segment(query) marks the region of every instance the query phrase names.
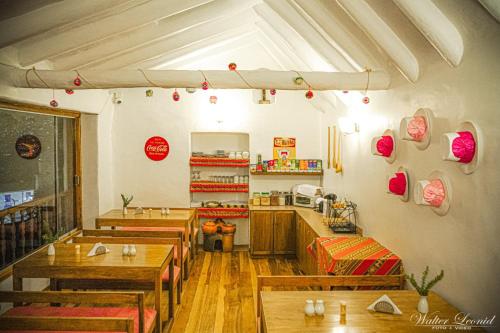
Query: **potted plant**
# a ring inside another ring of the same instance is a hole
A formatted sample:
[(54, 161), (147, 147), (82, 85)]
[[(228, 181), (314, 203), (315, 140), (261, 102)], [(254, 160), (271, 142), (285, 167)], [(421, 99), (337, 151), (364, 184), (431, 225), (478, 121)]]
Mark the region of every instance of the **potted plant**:
[(418, 303), (417, 310), (421, 313), (425, 314), (428, 313), (429, 309), (427, 297), (430, 290), (436, 283), (443, 279), (444, 275), (444, 271), (443, 270), (436, 276), (428, 282), (426, 281), (429, 272), (429, 268), (427, 265), (425, 270), (422, 274), (421, 282), (420, 286), (415, 279), (414, 274), (408, 275), (405, 276), (411, 284), (417, 291), (420, 296), (420, 299)]
[(122, 211), (125, 216), (128, 212), (127, 211), (127, 207), (133, 199), (133, 195), (129, 197), (127, 197), (123, 194), (121, 194), (121, 196), (123, 204), (123, 209)]
[(51, 229), (47, 226), (44, 231), (42, 238), (44, 244), (49, 244), (48, 246), (48, 250), (47, 254), (50, 256), (54, 256), (55, 255), (55, 251), (54, 242), (56, 242), (59, 238), (60, 233), (53, 233)]

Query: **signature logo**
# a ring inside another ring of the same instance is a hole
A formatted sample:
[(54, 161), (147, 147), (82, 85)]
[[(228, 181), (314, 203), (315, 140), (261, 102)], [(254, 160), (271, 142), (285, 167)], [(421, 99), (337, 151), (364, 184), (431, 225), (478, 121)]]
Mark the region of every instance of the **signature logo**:
[(415, 323), (415, 326), (427, 327), (438, 330), (452, 329), (455, 330), (470, 330), (473, 328), (490, 328), (495, 326), (494, 323), (497, 315), (485, 316), (481, 318), (472, 318), (470, 313), (459, 312), (452, 318), (440, 315), (439, 311), (434, 312), (425, 314), (419, 313), (415, 313), (411, 315), (410, 320)]

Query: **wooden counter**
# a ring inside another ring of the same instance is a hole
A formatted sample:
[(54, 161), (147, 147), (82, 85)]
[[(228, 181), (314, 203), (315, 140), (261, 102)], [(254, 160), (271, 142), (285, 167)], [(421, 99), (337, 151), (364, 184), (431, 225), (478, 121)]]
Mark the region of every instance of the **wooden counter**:
[(316, 262), (311, 255), (307, 253), (307, 247), (312, 241), (318, 237), (324, 237), (347, 236), (354, 237), (362, 235), (362, 230), (358, 228), (358, 234), (336, 234), (329, 227), (323, 223), (323, 215), (309, 208), (290, 206), (256, 206), (250, 205), (250, 252), (253, 257), (275, 255), (291, 255), (297, 257), (301, 270), (306, 274), (314, 275), (319, 273), (318, 267)]

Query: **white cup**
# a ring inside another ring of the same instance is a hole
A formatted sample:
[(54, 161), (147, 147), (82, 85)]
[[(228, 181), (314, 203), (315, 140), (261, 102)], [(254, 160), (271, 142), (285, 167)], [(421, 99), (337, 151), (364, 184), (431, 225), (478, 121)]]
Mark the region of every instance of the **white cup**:
[(412, 117), (405, 117), (401, 120), (400, 127), (400, 134), (402, 139), (405, 140), (413, 141), (414, 140), (412, 136), (409, 134), (407, 129), (408, 127), (409, 122), (414, 118)]
[(242, 158), (245, 159), (249, 159), (249, 152), (245, 151), (243, 152), (242, 153)]
[(235, 152), (230, 152), (229, 155), (230, 160), (231, 159), (235, 159), (236, 157), (236, 156)]
[(440, 142), (441, 156), (443, 160), (454, 161), (459, 161), (460, 159), (454, 155), (452, 149), (452, 145), (454, 140), (459, 137), (458, 133), (452, 132), (454, 133), (444, 133), (441, 137)]
[(421, 180), (416, 182), (414, 190), (414, 199), (416, 204), (429, 206), (431, 204), (424, 200), (424, 188), (431, 182), (427, 180)]

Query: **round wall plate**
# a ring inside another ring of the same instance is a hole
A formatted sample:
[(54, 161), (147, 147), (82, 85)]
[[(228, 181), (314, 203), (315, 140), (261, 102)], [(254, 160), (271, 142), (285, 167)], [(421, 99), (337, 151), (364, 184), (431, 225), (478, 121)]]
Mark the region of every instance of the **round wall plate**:
[(482, 133), (477, 125), (474, 122), (468, 121), (460, 123), (456, 131), (458, 132), (467, 131), (471, 132), (474, 138), (476, 145), (476, 149), (473, 160), (468, 163), (459, 163), (460, 169), (466, 174), (470, 174), (474, 172), (478, 167), (483, 157), (483, 144)]

